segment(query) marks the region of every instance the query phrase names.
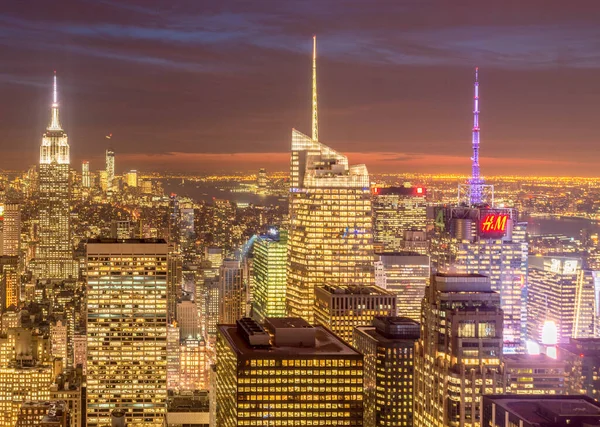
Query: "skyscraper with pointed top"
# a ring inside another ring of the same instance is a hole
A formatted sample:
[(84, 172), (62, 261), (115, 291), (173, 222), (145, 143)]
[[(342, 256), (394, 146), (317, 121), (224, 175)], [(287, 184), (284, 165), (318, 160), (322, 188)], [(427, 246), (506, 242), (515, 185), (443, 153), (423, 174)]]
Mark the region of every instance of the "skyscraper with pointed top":
[(484, 181), (480, 174), (479, 157), (479, 139), (480, 135), (479, 120), (479, 93), (478, 66), (475, 70), (474, 97), (474, 102), (473, 119), (474, 121), (472, 133), (472, 140), (473, 156), (471, 157), (472, 163), (472, 175), (469, 180), (470, 190), (470, 205), (478, 205), (482, 203), (483, 189)]
[(312, 323), (314, 319), (313, 310), (315, 297), (314, 288), (318, 285), (374, 285), (370, 182), (366, 165), (349, 166), (347, 157), (318, 141), (317, 91), (316, 78), (316, 36), (313, 40), (312, 129), (312, 138), (292, 129), (292, 146), (290, 172), (290, 228), (288, 236), (288, 264), (287, 309), (290, 316), (301, 317)]
[(70, 210), (71, 186), (69, 170), (70, 160), (68, 138), (59, 120), (59, 107), (57, 93), (57, 79), (55, 71), (53, 86), (53, 101), (51, 107), (51, 117), (50, 122), (43, 136), (40, 152), (39, 177), (39, 240), (36, 253), (35, 273), (38, 279), (67, 279), (75, 274), (72, 250), (70, 222)]
[(522, 311), (524, 305), (523, 292), (527, 282), (527, 259), (528, 247), (526, 231), (527, 224), (519, 220), (519, 211), (509, 207), (495, 207), (493, 200), (493, 186), (485, 184), (480, 174), (479, 157), (479, 96), (478, 67), (475, 72), (472, 175), (467, 183), (465, 197), (461, 197), (461, 186), (459, 186), (459, 203), (455, 206), (437, 206), (433, 208), (434, 229), (430, 247), (431, 263), (432, 271), (438, 273), (479, 274), (489, 277), (492, 290), (499, 293), (504, 317), (503, 325), (504, 353), (513, 353), (522, 351), (524, 342)]

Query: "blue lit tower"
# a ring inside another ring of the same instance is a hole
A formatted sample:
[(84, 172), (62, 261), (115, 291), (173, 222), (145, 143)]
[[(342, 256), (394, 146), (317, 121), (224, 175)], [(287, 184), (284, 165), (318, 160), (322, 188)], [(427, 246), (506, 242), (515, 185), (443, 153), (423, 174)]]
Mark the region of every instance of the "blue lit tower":
[(484, 180), (480, 176), (479, 153), (479, 134), (480, 130), (479, 125), (479, 93), (478, 70), (478, 66), (475, 70), (474, 97), (474, 109), (473, 113), (474, 117), (474, 121), (472, 135), (473, 156), (471, 157), (472, 163), (472, 175), (469, 181), (470, 189), (470, 205), (478, 205), (482, 203), (482, 197)]

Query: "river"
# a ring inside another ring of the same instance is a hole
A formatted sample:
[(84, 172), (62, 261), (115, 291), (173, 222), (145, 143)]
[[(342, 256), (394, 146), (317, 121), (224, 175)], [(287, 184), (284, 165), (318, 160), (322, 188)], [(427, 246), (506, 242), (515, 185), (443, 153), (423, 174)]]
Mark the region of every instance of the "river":
[(213, 183), (186, 181), (182, 184), (181, 179), (161, 179), (165, 193), (166, 194), (174, 193), (180, 196), (185, 196), (197, 201), (203, 201), (211, 203), (215, 199), (224, 199), (233, 201), (237, 203), (247, 203), (262, 206), (268, 206), (273, 205), (286, 206), (288, 202), (287, 198), (269, 195), (264, 195), (247, 192), (232, 192), (231, 189), (235, 188), (239, 188), (239, 184), (233, 181), (219, 182), (218, 187)]
[(562, 234), (568, 237), (580, 238), (582, 229), (587, 229), (588, 234), (600, 232), (600, 223), (595, 221), (583, 218), (557, 217), (529, 217), (521, 219), (528, 222), (528, 231), (530, 235), (551, 234)]

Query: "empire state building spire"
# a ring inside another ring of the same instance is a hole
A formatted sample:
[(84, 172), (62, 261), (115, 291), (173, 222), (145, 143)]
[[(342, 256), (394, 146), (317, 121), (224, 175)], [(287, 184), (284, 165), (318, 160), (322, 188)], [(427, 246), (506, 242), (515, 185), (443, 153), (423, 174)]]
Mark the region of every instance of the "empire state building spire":
[(57, 80), (56, 71), (54, 71), (53, 88), (53, 102), (51, 108), (51, 120), (48, 130), (62, 130), (62, 128), (59, 119), (59, 108), (57, 98)]
[(59, 164), (64, 164), (68, 165), (70, 162), (68, 138), (59, 120), (59, 108), (57, 90), (57, 77), (55, 70), (53, 81), (53, 101), (51, 105), (51, 115), (50, 122), (43, 136), (42, 143), (40, 150), (40, 164), (50, 164), (55, 162)]
[(476, 67), (475, 72), (474, 95), (474, 111), (473, 109), (474, 122), (472, 132), (472, 140), (473, 156), (471, 157), (472, 163), (472, 175), (469, 180), (470, 190), (470, 205), (477, 205), (482, 203), (482, 197), (484, 180), (480, 177), (479, 152), (479, 141), (480, 137), (479, 118), (479, 92), (478, 71), (478, 67)]
[(42, 280), (55, 279), (64, 280), (78, 275), (73, 258), (70, 219), (71, 186), (70, 181), (70, 160), (68, 138), (59, 121), (59, 110), (57, 92), (57, 79), (55, 71), (53, 82), (53, 101), (51, 105), (51, 118), (50, 123), (42, 137), (42, 143), (40, 147), (40, 157), (38, 183), (39, 195), (39, 209), (38, 213), (39, 229), (39, 241), (36, 249), (34, 274), (36, 278)]

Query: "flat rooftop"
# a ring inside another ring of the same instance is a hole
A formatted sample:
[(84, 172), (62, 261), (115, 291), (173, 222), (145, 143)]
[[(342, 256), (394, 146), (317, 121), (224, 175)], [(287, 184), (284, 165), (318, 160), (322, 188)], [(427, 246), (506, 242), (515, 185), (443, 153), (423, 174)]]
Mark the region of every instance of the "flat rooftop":
[[(570, 424), (575, 424), (578, 418), (585, 419), (586, 424), (591, 425), (600, 425), (600, 408), (599, 404), (589, 397), (575, 395), (571, 396), (521, 395), (489, 395), (484, 397), (484, 401), (488, 400), (516, 415), (526, 422), (536, 426), (557, 425), (566, 425), (560, 418), (570, 419)], [(590, 421), (589, 417), (598, 419)]]
[(371, 295), (375, 296), (379, 295), (386, 296), (390, 296), (394, 295), (394, 294), (386, 290), (374, 285), (324, 285), (320, 286), (317, 286), (317, 289), (321, 289), (333, 295)]
[(435, 277), (452, 278), (456, 278), (457, 282), (461, 279), (468, 278), (474, 278), (472, 279), (479, 278), (489, 278), (486, 276), (481, 274), (477, 274), (473, 273), (472, 274), (466, 273), (436, 273)]
[[(272, 346), (268, 348), (252, 347), (238, 332), (237, 325), (222, 325), (217, 326), (218, 330), (229, 343), (231, 347), (238, 355), (238, 357), (248, 359), (296, 359), (320, 357), (325, 358), (340, 358), (353, 357), (361, 360), (363, 355), (351, 347), (327, 329), (320, 325), (314, 326), (315, 334), (315, 347)], [(294, 326), (283, 326), (286, 327), (296, 327)]]
[(162, 239), (154, 238), (133, 238), (127, 239), (105, 238), (98, 238), (94, 239), (88, 239), (87, 242), (89, 244), (113, 244), (118, 243), (141, 244), (167, 244), (166, 240)]
[(410, 346), (414, 346), (415, 341), (419, 339), (419, 335), (415, 335), (414, 337), (402, 336), (401, 337), (389, 336), (384, 335), (373, 326), (359, 326), (355, 329), (371, 337), (381, 344), (388, 345), (397, 344), (401, 342), (406, 343)]
[(513, 364), (517, 365), (526, 365), (528, 364), (534, 367), (541, 366), (550, 366), (563, 365), (564, 362), (560, 356), (557, 360), (545, 354), (506, 354), (503, 355), (505, 363)]
[(447, 293), (451, 293), (460, 292), (458, 293), (471, 292), (483, 293), (485, 292), (492, 293), (491, 283), (489, 277), (479, 274), (468, 274), (446, 273), (438, 273), (433, 277), (432, 284), (437, 291)]
[(307, 321), (301, 318), (291, 317), (278, 318), (276, 317), (269, 317), (268, 320), (271, 325), (275, 328), (314, 328)]

